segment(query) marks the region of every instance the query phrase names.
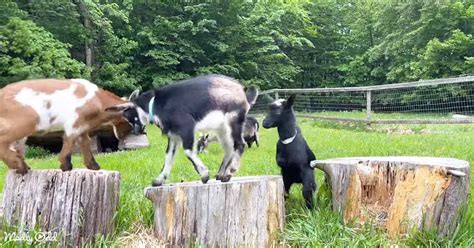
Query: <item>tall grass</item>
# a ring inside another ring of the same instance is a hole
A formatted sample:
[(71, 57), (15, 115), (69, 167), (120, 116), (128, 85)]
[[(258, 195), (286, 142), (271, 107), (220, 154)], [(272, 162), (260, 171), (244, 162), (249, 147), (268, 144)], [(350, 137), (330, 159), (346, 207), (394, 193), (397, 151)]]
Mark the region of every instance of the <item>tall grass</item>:
[[(299, 123), (303, 133), (318, 159), (355, 156), (423, 156), (452, 157), (467, 160), (474, 164), (474, 125), (448, 125), (432, 126), (428, 125), (406, 126), (374, 126), (370, 127), (314, 121), (302, 119)], [(282, 244), (293, 247), (350, 246), (382, 246), (397, 245), (442, 247), (449, 246), (474, 246), (474, 227), (473, 200), (469, 203), (467, 212), (453, 237), (447, 238), (440, 238), (429, 232), (418, 233), (414, 232), (407, 236), (392, 241), (380, 230), (370, 225), (344, 225), (339, 215), (334, 213), (329, 206), (329, 199), (321, 189), (316, 198), (316, 208), (311, 211), (304, 208), (300, 186), (292, 188), (290, 197), (286, 202), (286, 226), (280, 237)], [(152, 229), (153, 213), (151, 204), (143, 195), (143, 189), (150, 185), (152, 179), (158, 175), (164, 162), (164, 151), (166, 147), (166, 139), (157, 127), (149, 127), (148, 131), (151, 147), (144, 149), (97, 155), (97, 160), (103, 169), (120, 171), (122, 177), (121, 184), (120, 206), (116, 217), (117, 229), (116, 233), (104, 239), (102, 244), (106, 246), (121, 245), (126, 236), (136, 232), (137, 227), (148, 230)], [(279, 174), (279, 170), (275, 162), (275, 154), (277, 138), (276, 130), (261, 129), (260, 134), (261, 143), (259, 148), (246, 149), (242, 159), (242, 164), (237, 176), (272, 174)], [(168, 182), (199, 180), (199, 176), (180, 150), (173, 167)], [(221, 148), (215, 144), (209, 146), (209, 152), (200, 156), (208, 167), (211, 173), (216, 174), (223, 155)], [(44, 158), (26, 160), (33, 169), (59, 168), (57, 157), (51, 155)], [(6, 167), (0, 163), (0, 187), (3, 187)], [(83, 167), (80, 156), (73, 156), (74, 168)], [(322, 186), (323, 174), (316, 170), (318, 185)], [(391, 132), (387, 129), (404, 130), (409, 129), (414, 132)]]

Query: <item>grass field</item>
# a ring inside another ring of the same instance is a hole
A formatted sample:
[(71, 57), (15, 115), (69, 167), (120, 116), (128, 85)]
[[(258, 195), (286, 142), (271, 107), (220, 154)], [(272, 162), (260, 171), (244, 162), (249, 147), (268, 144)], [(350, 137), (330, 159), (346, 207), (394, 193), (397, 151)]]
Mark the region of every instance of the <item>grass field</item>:
[[(474, 164), (474, 125), (448, 125), (432, 126), (426, 125), (394, 126), (374, 126), (368, 129), (363, 125), (353, 124), (347, 125), (328, 122), (316, 122), (305, 119), (299, 123), (303, 133), (318, 159), (354, 156), (391, 156), (402, 155), (450, 157), (467, 160)], [(286, 201), (287, 220), (285, 229), (280, 236), (282, 244), (290, 246), (312, 247), (331, 246), (343, 247), (354, 246), (388, 246), (394, 244), (405, 246), (430, 246), (434, 247), (459, 246), (474, 246), (474, 203), (470, 201), (467, 214), (453, 237), (446, 239), (437, 238), (433, 233), (415, 233), (397, 240), (390, 240), (379, 230), (370, 226), (344, 226), (339, 216), (330, 210), (328, 198), (321, 195), (316, 196), (316, 210), (310, 211), (304, 208), (300, 187), (293, 187), (290, 198)], [(129, 246), (140, 240), (150, 239), (149, 235), (152, 229), (152, 205), (143, 195), (143, 188), (150, 185), (152, 179), (158, 175), (164, 161), (164, 152), (167, 139), (161, 136), (161, 131), (155, 127), (149, 127), (148, 131), (151, 147), (139, 150), (97, 155), (97, 161), (101, 164), (102, 169), (118, 171), (122, 174), (120, 208), (117, 217), (118, 232), (102, 241), (105, 246)], [(272, 174), (280, 174), (275, 162), (275, 148), (278, 137), (275, 129), (267, 130), (262, 129), (260, 133), (261, 141), (260, 147), (246, 150), (243, 156), (242, 165), (236, 176)], [(177, 157), (168, 182), (199, 180), (199, 177), (181, 150)], [(219, 145), (210, 145), (209, 153), (200, 155), (202, 159), (209, 168), (211, 175), (215, 175), (223, 155)], [(28, 163), (33, 169), (59, 168), (56, 156), (49, 156), (41, 159), (28, 159)], [(0, 188), (3, 187), (3, 182), (7, 168), (0, 162)], [(78, 156), (73, 156), (75, 168), (82, 167), (82, 159)], [(316, 171), (319, 187), (323, 177), (322, 172)]]

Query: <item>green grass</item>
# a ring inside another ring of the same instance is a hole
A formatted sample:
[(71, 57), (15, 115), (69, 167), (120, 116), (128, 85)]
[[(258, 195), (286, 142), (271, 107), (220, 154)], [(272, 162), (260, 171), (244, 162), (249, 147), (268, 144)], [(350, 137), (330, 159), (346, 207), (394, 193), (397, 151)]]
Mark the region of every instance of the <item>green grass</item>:
[[(467, 160), (474, 165), (474, 125), (447, 125), (373, 126), (369, 128), (359, 125), (350, 125), (327, 122), (316, 122), (305, 119), (299, 123), (305, 137), (318, 159), (354, 156), (388, 156), (405, 155), (451, 157)], [(430, 246), (437, 247), (474, 245), (474, 201), (470, 201), (467, 213), (454, 236), (449, 239), (438, 238), (432, 233), (413, 233), (407, 237), (396, 240), (390, 240), (379, 230), (370, 226), (344, 226), (340, 217), (331, 211), (328, 197), (321, 192), (316, 198), (317, 206), (312, 212), (304, 208), (300, 187), (293, 187), (290, 198), (286, 202), (287, 220), (285, 229), (280, 236), (282, 243), (291, 246), (369, 246), (398, 244), (412, 246)], [(112, 245), (120, 245), (120, 238), (130, 232), (137, 224), (147, 227), (152, 227), (153, 216), (151, 202), (143, 197), (143, 189), (150, 185), (152, 179), (158, 175), (164, 162), (164, 151), (166, 147), (166, 139), (157, 127), (149, 127), (148, 132), (151, 144), (149, 148), (133, 151), (118, 152), (111, 154), (101, 154), (96, 157), (104, 170), (118, 170), (122, 174), (120, 208), (117, 217), (117, 233), (106, 239), (103, 244)], [(237, 176), (279, 174), (279, 170), (275, 162), (275, 150), (278, 137), (275, 129), (268, 130), (262, 129), (260, 133), (261, 144), (259, 148), (253, 148), (245, 151)], [(181, 150), (174, 164), (169, 182), (199, 180), (199, 177)], [(209, 147), (209, 153), (200, 155), (202, 159), (209, 168), (211, 175), (216, 174), (223, 155), (221, 148), (214, 144)], [(40, 159), (27, 159), (28, 164), (35, 169), (59, 168), (56, 156), (48, 156)], [(0, 163), (0, 187), (3, 187), (6, 167)], [(82, 159), (78, 156), (73, 156), (74, 168), (83, 168)], [(387, 132), (387, 129), (403, 130), (410, 129), (414, 133), (407, 134), (403, 132)], [(319, 186), (323, 177), (322, 172), (316, 171)]]

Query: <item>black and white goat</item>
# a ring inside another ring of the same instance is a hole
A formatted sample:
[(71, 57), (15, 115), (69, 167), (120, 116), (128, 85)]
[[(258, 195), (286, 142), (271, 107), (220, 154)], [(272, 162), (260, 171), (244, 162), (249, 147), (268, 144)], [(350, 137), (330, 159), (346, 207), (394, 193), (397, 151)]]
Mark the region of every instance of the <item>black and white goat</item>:
[(263, 127), (266, 129), (276, 127), (279, 135), (279, 140), (277, 144), (276, 160), (278, 165), (281, 169), (286, 194), (288, 195), (290, 188), (293, 183), (303, 183), (303, 195), (307, 208), (312, 208), (313, 204), (313, 194), (316, 189), (316, 185), (313, 168), (310, 166), (310, 162), (317, 159), (306, 142), (296, 122), (296, 118), (292, 106), (296, 95), (292, 95), (286, 100), (276, 100), (270, 104), (269, 111), (263, 122)]
[(209, 178), (208, 169), (197, 155), (195, 132), (209, 130), (217, 134), (219, 141), (224, 148), (225, 154), (216, 178), (227, 183), (240, 165), (240, 159), (244, 149), (244, 141), (242, 137), (242, 128), (249, 108), (255, 103), (258, 93), (254, 87), (249, 87), (246, 92), (243, 86), (235, 79), (221, 75), (205, 75), (182, 81), (138, 95), (137, 90), (130, 96), (130, 100), (136, 104), (149, 115), (150, 121), (160, 127), (163, 133), (168, 136), (168, 146), (166, 150), (165, 163), (160, 175), (152, 181), (152, 186), (158, 186), (163, 184), (169, 175), (177, 149), (182, 144), (186, 155), (200, 176), (203, 183), (207, 182)]
[[(245, 142), (250, 149), (252, 145), (255, 142), (258, 148), (259, 144), (259, 138), (258, 136), (259, 124), (256, 118), (251, 116), (247, 116), (244, 123), (243, 130), (243, 137)], [(202, 153), (206, 151), (206, 149), (210, 143), (217, 142), (218, 142), (218, 139), (216, 135), (211, 134), (207, 133), (208, 134), (201, 134), (199, 138), (197, 143), (197, 147), (198, 153)]]
[(216, 135), (207, 133), (205, 134), (200, 134), (200, 135), (197, 142), (197, 149), (198, 153), (202, 153), (206, 152), (207, 154), (207, 150), (206, 150), (210, 143), (218, 142), (218, 139)]
[(259, 124), (256, 118), (252, 116), (247, 116), (245, 122), (244, 121), (243, 134), (244, 140), (250, 149), (251, 147), (254, 142), (256, 143), (257, 147), (259, 147), (259, 138), (258, 136)]

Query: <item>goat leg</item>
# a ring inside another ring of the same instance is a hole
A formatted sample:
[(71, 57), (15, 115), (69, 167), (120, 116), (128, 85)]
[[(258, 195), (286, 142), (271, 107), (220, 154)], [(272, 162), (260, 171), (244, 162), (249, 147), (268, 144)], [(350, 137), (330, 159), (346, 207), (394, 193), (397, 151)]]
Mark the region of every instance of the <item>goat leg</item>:
[(305, 200), (306, 205), (308, 209), (312, 209), (313, 207), (313, 194), (316, 189), (316, 183), (314, 177), (314, 172), (313, 170), (308, 168), (309, 169), (303, 169), (301, 173), (303, 186), (302, 193)]
[(236, 119), (230, 124), (231, 128), (231, 134), (233, 142), (233, 152), (230, 160), (225, 169), (224, 175), (220, 178), (221, 182), (228, 182), (236, 171), (237, 171), (240, 166), (241, 157), (244, 151), (245, 144), (242, 133), (243, 124), (245, 117), (241, 117)]
[(68, 171), (72, 170), (73, 164), (72, 166), (71, 158), (72, 154), (72, 150), (74, 143), (75, 138), (71, 136), (66, 136), (66, 134), (63, 138), (63, 145), (61, 151), (59, 155), (59, 160), (61, 164), (60, 168), (61, 168), (62, 171)]
[(167, 148), (166, 150), (165, 163), (159, 176), (155, 178), (152, 182), (152, 186), (161, 186), (165, 181), (169, 175), (175, 156), (177, 148), (180, 143), (179, 139), (177, 136), (173, 135), (169, 135)]
[(284, 188), (285, 189), (285, 193), (284, 195), (285, 199), (289, 197), (290, 191), (290, 189), (293, 183), (293, 179), (285, 173), (282, 171), (281, 173), (283, 178)]
[(185, 149), (185, 153), (188, 158), (192, 163), (196, 171), (197, 171), (201, 178), (201, 180), (204, 184), (208, 182), (209, 178), (209, 175), (208, 170), (201, 160), (199, 158), (197, 155), (197, 150), (195, 149), (186, 149), (189, 148), (187, 144), (185, 144), (184, 147)]
[(99, 164), (96, 161), (91, 150), (91, 141), (90, 137), (88, 133), (85, 133), (80, 136), (80, 144), (81, 152), (83, 156), (85, 165), (88, 169), (95, 170), (99, 170), (100, 168)]
[(233, 150), (232, 138), (230, 135), (230, 130), (226, 129), (226, 127), (224, 127), (219, 134), (218, 138), (220, 143), (224, 149), (224, 157), (222, 161), (218, 172), (216, 176), (216, 180), (221, 180), (219, 181), (225, 180), (224, 175), (231, 162), (233, 158), (234, 148)]

